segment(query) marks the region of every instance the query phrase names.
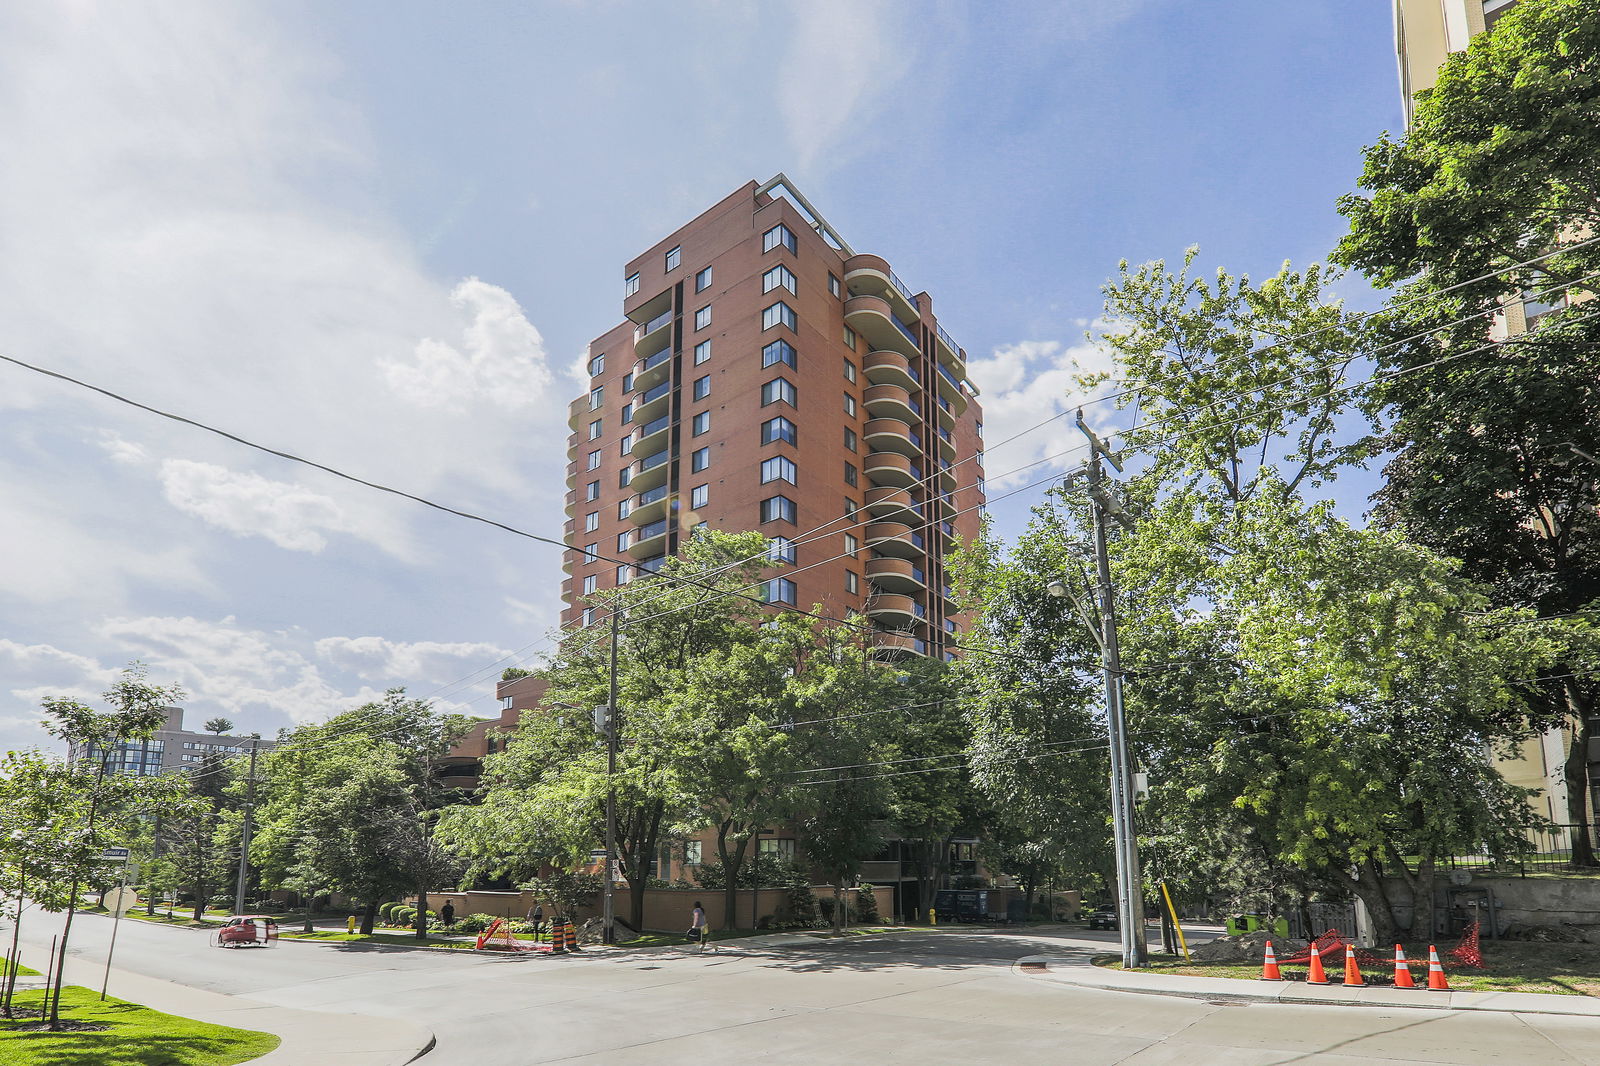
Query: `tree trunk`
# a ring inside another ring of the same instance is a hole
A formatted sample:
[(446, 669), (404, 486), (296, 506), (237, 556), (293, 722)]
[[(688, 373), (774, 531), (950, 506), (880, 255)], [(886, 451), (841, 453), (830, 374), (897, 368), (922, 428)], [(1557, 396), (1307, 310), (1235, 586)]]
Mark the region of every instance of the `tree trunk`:
[(9, 964), (4, 975), (4, 984), (3, 995), (0, 995), (0, 1014), (7, 1018), (12, 1018), (12, 1000), (19, 969), (19, 940), (25, 888), (25, 876), (19, 878), (19, 887), (17, 895), (17, 908), (13, 924), (13, 934)]
[(1564, 769), (1567, 792), (1567, 819), (1572, 825), (1572, 866), (1582, 868), (1593, 868), (1600, 865), (1596, 858), (1588, 812), (1588, 800), (1590, 791), (1589, 754), (1591, 734), (1588, 706), (1571, 679), (1563, 683), (1568, 710), (1575, 720)]
[(843, 936), (844, 926), (848, 898), (845, 893), (843, 879), (837, 879), (833, 884), (834, 902), (833, 929), (835, 936)]
[(362, 915), (359, 930), (362, 935), (369, 936), (373, 933), (378, 906), (377, 901), (365, 903)]
[(426, 939), (428, 926), (428, 889), (423, 885), (418, 885), (416, 890), (419, 902), (415, 922), (415, 938), (420, 939)]
[(737, 928), (737, 906), (738, 876), (741, 871), (745, 854), (750, 838), (746, 836), (738, 840), (736, 846), (729, 850), (727, 836), (732, 827), (727, 823), (718, 826), (717, 842), (719, 858), (722, 862), (725, 881), (724, 892), (724, 928), (730, 932)]
[[(1337, 876), (1366, 906), (1373, 925), (1373, 934), (1376, 944), (1392, 943), (1396, 938), (1397, 923), (1392, 910), (1391, 902), (1383, 888), (1380, 871), (1370, 859), (1359, 863), (1357, 877), (1353, 879), (1344, 871), (1338, 871)], [(1354, 930), (1340, 930), (1345, 934), (1351, 934)], [(1308, 930), (1312, 937), (1316, 935), (1314, 931)]]
[(63, 971), (70, 931), (76, 909), (80, 887), (78, 882), (74, 880), (68, 903), (56, 961), (53, 990), (47, 992), (50, 1002), (48, 1030), (59, 1031), (60, 1002), (63, 984)]

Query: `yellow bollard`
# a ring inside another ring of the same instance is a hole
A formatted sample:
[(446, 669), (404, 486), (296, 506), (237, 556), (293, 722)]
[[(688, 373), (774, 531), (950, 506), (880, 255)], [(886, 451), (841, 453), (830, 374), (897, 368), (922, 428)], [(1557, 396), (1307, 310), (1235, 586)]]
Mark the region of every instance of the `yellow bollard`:
[(354, 934), (357, 929), (357, 917), (354, 915), (350, 915), (347, 919), (347, 932), (350, 934)]
[(929, 913), (930, 925), (936, 926), (937, 924), (936, 910), (930, 906)]

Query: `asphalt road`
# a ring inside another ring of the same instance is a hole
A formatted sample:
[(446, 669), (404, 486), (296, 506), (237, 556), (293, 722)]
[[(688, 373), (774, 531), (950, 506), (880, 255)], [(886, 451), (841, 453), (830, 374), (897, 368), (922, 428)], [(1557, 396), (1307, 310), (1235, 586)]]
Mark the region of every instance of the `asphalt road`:
[[(285, 942), (268, 950), (226, 951), (210, 948), (203, 933), (124, 921), (118, 938), (116, 967), (180, 983), (292, 1007), (405, 1018), (432, 1027), (439, 1042), (421, 1066), (522, 1066), (545, 1062), (663, 1064), (869, 1062), (955, 1063), (1222, 1064), (1233, 1066), (1418, 1062), (1560, 1066), (1600, 1063), (1600, 1026), (1584, 1018), (1338, 1007), (1235, 1005), (1073, 988), (1013, 973), (1012, 962), (1025, 955), (1087, 953), (1112, 947), (1115, 933), (1034, 935), (981, 932), (912, 933), (805, 943), (791, 948), (692, 954), (680, 950), (576, 957), (500, 957)], [(86, 915), (74, 932), (75, 954), (104, 959), (110, 921)], [(52, 929), (35, 917), (25, 941), (47, 944)]]

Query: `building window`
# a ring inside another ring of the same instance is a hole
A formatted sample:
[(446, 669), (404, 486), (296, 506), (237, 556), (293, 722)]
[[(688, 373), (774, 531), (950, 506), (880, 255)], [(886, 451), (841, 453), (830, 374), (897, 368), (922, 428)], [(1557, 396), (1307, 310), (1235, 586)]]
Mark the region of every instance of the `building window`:
[(633, 404), (629, 403), (624, 405), (621, 411), (621, 423), (626, 424), (631, 423), (633, 412)]
[(698, 330), (706, 328), (711, 324), (712, 318), (712, 308), (709, 304), (695, 311), (694, 322), (694, 328)]
[(604, 353), (592, 357), (588, 364), (588, 371), (591, 377), (600, 375), (604, 371), (605, 359)]
[(622, 382), (622, 390), (624, 393), (633, 391), (634, 374), (633, 370), (625, 373)]
[(692, 435), (697, 436), (702, 435), (710, 430), (710, 411), (703, 411), (694, 415), (692, 421)]
[(841, 297), (842, 293), (842, 287), (839, 278), (830, 272), (828, 275), (828, 285), (830, 294), (836, 297)]
[(630, 499), (623, 499), (618, 504), (617, 511), (619, 520), (624, 520), (628, 518), (631, 512), (632, 502)]
[(601, 463), (601, 450), (595, 450), (588, 453), (587, 466), (587, 470), (593, 470), (599, 467)]
[(978, 421), (975, 425), (976, 436), (980, 438), (983, 436), (983, 423)]
[(698, 509), (706, 507), (709, 501), (709, 485), (701, 485), (694, 487), (691, 491), (691, 496), (690, 505), (692, 509)]
[(636, 273), (629, 276), (625, 279), (625, 299), (638, 292), (640, 287), (640, 275)]
[(796, 442), (796, 427), (789, 419), (779, 416), (762, 423), (761, 442), (764, 445), (780, 441), (794, 446)]
[(597, 530), (599, 526), (599, 512), (591, 512), (586, 515), (585, 524), (585, 532), (593, 532)]
[(596, 592), (598, 584), (598, 575), (588, 575), (583, 580), (583, 595), (591, 595)]
[(616, 566), (615, 577), (615, 585), (620, 586), (629, 583), (632, 579), (632, 566), (625, 564)]
[(843, 360), (844, 376), (847, 381), (854, 383), (857, 381), (857, 369), (855, 364), (849, 359)]
[(584, 608), (582, 615), (582, 625), (586, 627), (594, 625), (594, 608)]
[(762, 280), (762, 292), (766, 293), (780, 287), (784, 288), (792, 294), (797, 294), (797, 282), (793, 273), (783, 266), (779, 265), (764, 273)]
[(599, 438), (602, 433), (602, 419), (597, 419), (589, 422), (588, 433), (588, 439), (593, 440)]
[(712, 350), (712, 341), (708, 339), (697, 343), (693, 350), (693, 361), (694, 365), (698, 366), (706, 362), (711, 358)]
[(779, 377), (765, 383), (762, 387), (762, 406), (780, 402), (786, 403), (792, 407), (797, 407), (797, 397), (795, 387), (786, 379)]
[(858, 485), (858, 475), (857, 468), (849, 462), (844, 462), (844, 479), (846, 484), (854, 487)]
[(797, 469), (793, 461), (786, 457), (779, 455), (764, 460), (761, 464), (761, 484), (781, 480), (795, 485)]
[(845, 588), (847, 593), (854, 594), (859, 593), (859, 577), (855, 572), (847, 570), (845, 573)]
[(850, 417), (855, 417), (857, 412), (857, 406), (855, 398), (851, 394), (845, 393), (843, 406), (846, 414)]
[(712, 280), (713, 270), (710, 265), (696, 273), (694, 283), (694, 290), (696, 293), (703, 291), (710, 286)]
[(795, 349), (785, 340), (780, 339), (765, 346), (762, 350), (762, 367), (766, 368), (780, 362), (797, 369), (797, 359)]
[(769, 561), (776, 565), (794, 565), (796, 561), (796, 553), (794, 544), (789, 538), (778, 536), (772, 539), (768, 554)]
[(680, 265), (681, 259), (681, 246), (676, 246), (665, 253), (665, 269), (668, 273), (675, 269)]
[(853, 329), (846, 325), (843, 329), (842, 339), (847, 348), (854, 352), (857, 348), (857, 336)]
[(847, 533), (844, 536), (845, 553), (849, 555), (854, 556), (859, 549), (859, 542), (855, 535)]
[(858, 513), (859, 507), (855, 500), (847, 497), (844, 500), (843, 516), (847, 518), (852, 518)]
[(598, 560), (599, 556), (598, 551), (598, 542), (587, 544), (583, 550), (584, 557), (583, 562), (587, 564)]
[(782, 223), (765, 232), (763, 236), (763, 253), (767, 252), (780, 245), (787, 248), (792, 253), (797, 253), (797, 244), (794, 234)]
[(598, 499), (600, 492), (600, 482), (596, 480), (588, 483), (586, 491), (586, 500), (591, 501)]
[(976, 480), (976, 485), (977, 489), (980, 494), (986, 494), (986, 486), (985, 479), (980, 475)]
[(853, 452), (857, 452), (857, 436), (854, 430), (849, 427), (844, 427), (844, 444), (847, 450)]
[(619, 446), (621, 456), (630, 456), (633, 449), (634, 437), (630, 435), (621, 439)]
[(711, 390), (711, 382), (710, 375), (706, 375), (696, 379), (693, 383), (693, 399), (697, 401), (708, 397)]
[(633, 468), (631, 464), (619, 471), (619, 488), (627, 488), (631, 483), (633, 472)]
[(762, 590), (762, 597), (765, 602), (772, 603), (780, 603), (792, 605), (796, 603), (796, 587), (794, 581), (784, 578), (775, 578), (763, 583)]
[(633, 535), (633, 531), (629, 530), (618, 534), (616, 538), (616, 552), (621, 553), (626, 552), (632, 544)]
[(777, 521), (783, 521), (794, 524), (796, 511), (794, 502), (786, 497), (780, 495), (763, 500), (760, 506), (761, 522), (765, 523)]
[(709, 465), (709, 447), (704, 447), (693, 451), (691, 459), (691, 471), (696, 473), (707, 469)]
[(762, 317), (762, 330), (769, 329), (781, 324), (792, 330), (797, 330), (797, 319), (795, 313), (786, 303), (780, 301), (764, 309)]
[(702, 841), (695, 840), (684, 843), (684, 860), (687, 865), (702, 865)]

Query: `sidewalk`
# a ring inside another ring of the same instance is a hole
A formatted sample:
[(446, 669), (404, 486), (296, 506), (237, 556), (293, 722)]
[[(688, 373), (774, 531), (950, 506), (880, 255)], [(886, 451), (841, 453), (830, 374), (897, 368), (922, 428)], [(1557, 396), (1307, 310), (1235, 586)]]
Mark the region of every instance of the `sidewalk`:
[(1017, 960), (1012, 970), (1022, 976), (1081, 987), (1114, 991), (1215, 1000), (1272, 1003), (1391, 1007), (1563, 1015), (1600, 1018), (1600, 999), (1586, 996), (1533, 993), (1452, 991), (1442, 992), (1371, 985), (1347, 988), (1340, 984), (1313, 986), (1300, 982), (1274, 982), (1148, 973), (1118, 970), (1094, 965), (1085, 958), (1037, 955)]
[[(434, 1034), (424, 1027), (395, 1019), (278, 1007), (250, 999), (197, 989), (112, 968), (109, 994), (166, 1013), (209, 1023), (271, 1033), (283, 1040), (278, 1049), (250, 1062), (253, 1066), (404, 1066), (433, 1048)], [(104, 978), (104, 966), (69, 957), (65, 969), (65, 982), (98, 990)], [(42, 985), (42, 978), (23, 978), (36, 988)]]

